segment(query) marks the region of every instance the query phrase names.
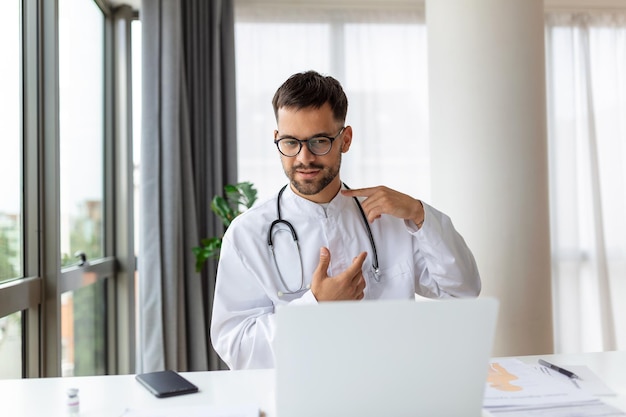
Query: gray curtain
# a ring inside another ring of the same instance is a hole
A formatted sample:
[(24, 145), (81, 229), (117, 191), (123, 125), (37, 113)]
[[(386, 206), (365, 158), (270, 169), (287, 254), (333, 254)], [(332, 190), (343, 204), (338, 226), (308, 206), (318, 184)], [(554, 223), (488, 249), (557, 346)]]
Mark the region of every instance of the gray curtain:
[(215, 194), (223, 192), (223, 185), (236, 181), (236, 157), (234, 39), (233, 5), (231, 0), (145, 0), (142, 4), (142, 101), (141, 198), (139, 270), (139, 336), (137, 358), (138, 372), (171, 369), (189, 371), (225, 368), (211, 347), (208, 332), (215, 276), (215, 262), (209, 263), (202, 274), (195, 273), (195, 260), (191, 249), (204, 237), (222, 235), (223, 227), (210, 210), (210, 201)]

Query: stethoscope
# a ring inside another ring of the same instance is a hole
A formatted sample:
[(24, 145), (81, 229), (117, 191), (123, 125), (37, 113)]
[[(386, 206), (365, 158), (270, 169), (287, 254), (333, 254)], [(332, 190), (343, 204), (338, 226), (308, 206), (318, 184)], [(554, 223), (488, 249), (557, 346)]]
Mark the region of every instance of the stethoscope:
[[(275, 266), (282, 285), (285, 291), (278, 291), (278, 297), (285, 295), (291, 295), (300, 293), (310, 289), (310, 285), (304, 285), (304, 277), (302, 259), (300, 248), (296, 231), (293, 226), (289, 221), (282, 219), (280, 202), (283, 193), (288, 185), (284, 185), (278, 193), (277, 202), (277, 219), (272, 222), (269, 228), (267, 242), (270, 249)], [(297, 248), (299, 259), (301, 275), (300, 287), (295, 291), (290, 289), (283, 277), (277, 262), (272, 239), (272, 232), (275, 225), (282, 224), (288, 227)], [(357, 197), (352, 197), (355, 201), (360, 213), (367, 231), (373, 254), (373, 260), (372, 265), (374, 273), (377, 278), (380, 273), (377, 252), (371, 229), (369, 223), (362, 207)], [(344, 182), (343, 184), (345, 188), (350, 189)]]

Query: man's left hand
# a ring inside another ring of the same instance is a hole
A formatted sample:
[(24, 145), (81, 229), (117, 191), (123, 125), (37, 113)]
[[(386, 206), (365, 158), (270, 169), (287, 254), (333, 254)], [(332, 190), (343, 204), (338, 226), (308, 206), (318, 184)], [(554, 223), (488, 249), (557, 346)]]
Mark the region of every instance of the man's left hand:
[(417, 199), (384, 186), (377, 186), (368, 188), (341, 190), (343, 195), (351, 197), (365, 197), (362, 206), (368, 220), (371, 223), (383, 214), (387, 214), (399, 218), (407, 220), (412, 220), (417, 225), (421, 225), (424, 219), (424, 211), (422, 203)]

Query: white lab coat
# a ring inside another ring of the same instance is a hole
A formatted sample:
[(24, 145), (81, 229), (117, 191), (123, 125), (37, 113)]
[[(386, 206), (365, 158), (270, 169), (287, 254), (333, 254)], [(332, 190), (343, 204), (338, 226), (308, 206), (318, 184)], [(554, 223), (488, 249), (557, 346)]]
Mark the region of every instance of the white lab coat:
[[(471, 297), (479, 295), (481, 283), (474, 257), (462, 238), (453, 227), (449, 217), (424, 203), (425, 220), (420, 230), (412, 222), (385, 215), (370, 224), (378, 255), (380, 275), (373, 274), (373, 253), (364, 221), (353, 198), (338, 194), (326, 207), (299, 197), (288, 186), (280, 200), (282, 218), (289, 221), (296, 231), (300, 248), (300, 255), (287, 226), (280, 224), (273, 227), (272, 236), (277, 262), (287, 287), (281, 283), (268, 243), (268, 231), (272, 222), (277, 219), (276, 196), (259, 204), (243, 213), (234, 220), (224, 235), (217, 274), (211, 326), (211, 338), (215, 350), (231, 369), (270, 368), (274, 366), (273, 341), (275, 334), (275, 308), (289, 304), (317, 303), (308, 286), (319, 261), (320, 247), (325, 246), (330, 250), (331, 258), (328, 275), (333, 276), (345, 270), (361, 251), (369, 252), (362, 268), (366, 283), (364, 299), (412, 299), (417, 294), (430, 298)], [(285, 294), (301, 289), (297, 294)], [(305, 282), (301, 286), (302, 274)], [(300, 258), (303, 270), (301, 275)]]

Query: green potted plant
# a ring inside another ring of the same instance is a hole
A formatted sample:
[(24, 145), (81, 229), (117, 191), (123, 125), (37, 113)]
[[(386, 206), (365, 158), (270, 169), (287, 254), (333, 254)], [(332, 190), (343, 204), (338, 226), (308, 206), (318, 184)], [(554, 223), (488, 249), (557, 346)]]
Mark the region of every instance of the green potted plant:
[[(225, 196), (216, 195), (211, 202), (211, 210), (220, 218), (226, 229), (230, 225), (234, 218), (253, 205), (257, 198), (257, 190), (251, 182), (241, 182), (233, 185), (229, 184), (224, 187)], [(204, 265), (209, 258), (218, 258), (222, 242), (222, 236), (201, 239), (200, 246), (192, 248), (192, 250), (196, 258), (196, 272), (201, 272)]]

